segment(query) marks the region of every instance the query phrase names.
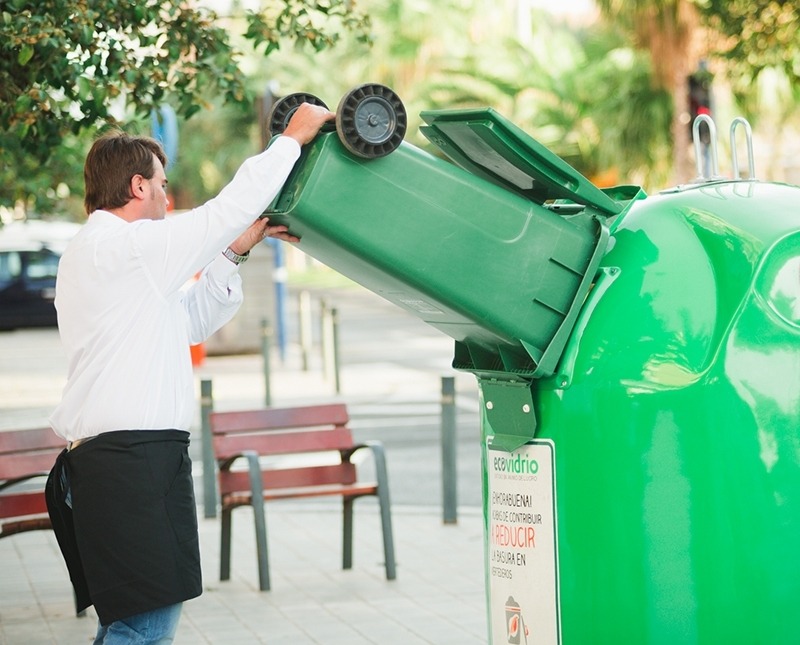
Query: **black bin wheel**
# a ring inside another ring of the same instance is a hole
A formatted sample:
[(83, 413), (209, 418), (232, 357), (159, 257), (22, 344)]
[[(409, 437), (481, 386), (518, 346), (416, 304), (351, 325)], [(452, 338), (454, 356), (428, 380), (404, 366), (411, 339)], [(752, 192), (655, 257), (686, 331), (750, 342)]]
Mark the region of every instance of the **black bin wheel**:
[[(328, 106), (319, 98), (314, 95), (300, 92), (287, 95), (275, 102), (270, 112), (267, 123), (271, 136), (275, 136), (283, 133), (294, 113), (303, 102), (321, 106), (328, 109)], [(322, 131), (332, 131), (335, 127), (332, 123), (322, 127)]]
[(342, 97), (337, 109), (336, 128), (340, 140), (347, 150), (359, 157), (368, 159), (386, 156), (397, 148), (403, 140), (407, 125), (407, 116), (402, 100), (389, 88), (379, 84), (364, 84), (355, 87)]

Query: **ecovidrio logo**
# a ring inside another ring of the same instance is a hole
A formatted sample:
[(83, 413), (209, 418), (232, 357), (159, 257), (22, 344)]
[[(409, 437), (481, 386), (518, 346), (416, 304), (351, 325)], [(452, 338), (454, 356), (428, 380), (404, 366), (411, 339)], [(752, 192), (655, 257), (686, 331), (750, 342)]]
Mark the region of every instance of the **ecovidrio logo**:
[(539, 465), (537, 460), (525, 457), (521, 453), (514, 456), (499, 455), (492, 458), (492, 467), (495, 472), (519, 474), (527, 474), (534, 475), (538, 473)]

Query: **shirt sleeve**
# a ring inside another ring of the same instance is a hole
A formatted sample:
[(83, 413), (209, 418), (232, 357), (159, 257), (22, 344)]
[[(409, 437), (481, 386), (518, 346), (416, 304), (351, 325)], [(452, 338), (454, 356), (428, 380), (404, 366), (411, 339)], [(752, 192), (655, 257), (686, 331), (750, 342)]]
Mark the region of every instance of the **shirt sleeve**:
[(133, 224), (137, 227), (135, 237), (135, 252), (147, 268), (154, 282), (164, 295), (177, 292), (193, 276), (210, 263), (260, 215), (265, 211), (279, 193), (300, 154), (300, 146), (293, 138), (281, 136), (274, 140), (267, 150), (246, 160), (239, 169), (232, 180), (218, 195), (201, 206), (185, 213), (169, 216), (162, 220), (141, 220)]
[(242, 282), (237, 266), (220, 254), (202, 273), (199, 279), (189, 287), (185, 294), (183, 302), (188, 316), (188, 331), (190, 344), (197, 344), (205, 340), (225, 324), (231, 320), (241, 306), (243, 299)]

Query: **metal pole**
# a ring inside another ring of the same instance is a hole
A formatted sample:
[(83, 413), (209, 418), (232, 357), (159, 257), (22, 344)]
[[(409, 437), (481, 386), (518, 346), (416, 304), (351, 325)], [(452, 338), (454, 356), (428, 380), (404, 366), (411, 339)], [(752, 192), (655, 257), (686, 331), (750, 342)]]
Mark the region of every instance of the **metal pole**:
[(203, 379), (201, 383), (201, 439), (203, 470), (203, 486), (204, 518), (216, 518), (217, 506), (216, 477), (210, 423), (210, 414), (213, 409), (212, 380)]
[(443, 523), (448, 524), (457, 523), (457, 488), (456, 457), (456, 426), (455, 393), (455, 377), (441, 377), (441, 425), (442, 459), (443, 505)]
[(299, 325), (302, 362), (302, 367), (303, 371), (308, 371), (310, 363), (310, 354), (312, 347), (312, 327), (311, 304), (310, 293), (306, 290), (302, 290), (299, 295)]
[(321, 332), (323, 367), (323, 375), (326, 380), (331, 378), (333, 371), (333, 333), (331, 321), (331, 313), (325, 300), (321, 301)]
[(261, 324), (261, 346), (263, 361), (263, 368), (265, 392), (265, 403), (266, 407), (271, 407), (271, 364), (270, 357), (271, 343), (273, 331), (267, 319), (262, 319)]
[(280, 241), (270, 237), (270, 242), (275, 242), (272, 245), (274, 253), (274, 260), (273, 279), (275, 287), (276, 302), (277, 334), (277, 342), (281, 361), (285, 363), (287, 350), (286, 317), (287, 281), (288, 271), (285, 265), (284, 250)]
[(331, 309), (331, 325), (332, 347), (332, 357), (335, 387), (335, 393), (339, 394), (341, 390), (339, 357), (338, 332), (338, 312), (336, 308)]

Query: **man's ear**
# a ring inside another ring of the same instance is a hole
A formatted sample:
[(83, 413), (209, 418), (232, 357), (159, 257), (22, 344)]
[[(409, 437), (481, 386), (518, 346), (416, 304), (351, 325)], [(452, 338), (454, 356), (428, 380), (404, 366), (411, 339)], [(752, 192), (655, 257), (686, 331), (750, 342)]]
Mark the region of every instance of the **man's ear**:
[(145, 185), (145, 181), (146, 181), (142, 175), (137, 174), (132, 177), (130, 181), (130, 185), (131, 195), (132, 199), (144, 199), (146, 194)]

